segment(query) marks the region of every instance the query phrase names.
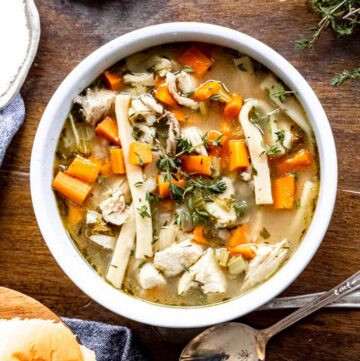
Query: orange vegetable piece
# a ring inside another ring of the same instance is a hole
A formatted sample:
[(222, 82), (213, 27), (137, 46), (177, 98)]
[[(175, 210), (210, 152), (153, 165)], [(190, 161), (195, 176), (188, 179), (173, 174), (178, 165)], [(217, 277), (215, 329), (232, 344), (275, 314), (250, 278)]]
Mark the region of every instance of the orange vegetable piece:
[(178, 104), (169, 91), (167, 85), (163, 84), (157, 88), (155, 95), (156, 98), (162, 102), (172, 107), (177, 107)]
[(231, 255), (242, 255), (244, 258), (249, 260), (254, 258), (256, 255), (256, 254), (252, 248), (250, 246), (241, 244), (235, 247), (229, 249)]
[(198, 88), (194, 91), (193, 98), (200, 101), (204, 101), (209, 99), (212, 95), (218, 94), (221, 89), (222, 91), (222, 87), (221, 83), (214, 81), (208, 81), (203, 84)]
[(126, 174), (125, 164), (124, 160), (123, 151), (121, 148), (110, 148), (109, 153), (110, 151), (110, 159), (111, 169), (114, 174)]
[(100, 170), (100, 174), (104, 176), (108, 176), (112, 175), (112, 172), (111, 163), (109, 159), (110, 158), (106, 158), (106, 159), (102, 164)]
[(76, 178), (62, 172), (59, 172), (56, 176), (52, 183), (52, 187), (67, 198), (73, 201), (79, 205), (82, 205), (84, 201), (89, 194), (91, 190), (92, 186), (88, 183)]
[(208, 154), (214, 157), (220, 157), (222, 152), (223, 142), (224, 135), (222, 133), (215, 130), (212, 130), (207, 133), (207, 138), (210, 142), (208, 146)]
[(121, 88), (122, 84), (122, 77), (116, 74), (112, 73), (108, 71), (105, 71), (104, 74), (104, 78), (109, 89), (115, 91), (117, 91)]
[(162, 77), (156, 76), (155, 83), (155, 88), (157, 88), (165, 82), (165, 77)]
[(234, 128), (229, 121), (224, 121), (221, 126), (219, 131), (223, 134), (223, 137), (221, 138), (224, 145), (230, 139), (231, 139), (234, 132)]
[(84, 158), (80, 156), (76, 156), (72, 162), (69, 166), (65, 171), (66, 174), (77, 178), (87, 182), (91, 183), (95, 182), (99, 174), (101, 165), (98, 161), (93, 161), (89, 159)]
[(229, 161), (228, 168), (231, 172), (240, 168), (245, 168), (249, 166), (249, 157), (247, 148), (244, 140), (242, 139), (237, 139), (235, 140), (230, 140), (227, 144), (229, 155)]
[(174, 109), (170, 112), (172, 112), (180, 123), (184, 123), (187, 122), (188, 118), (183, 111), (184, 110), (178, 109)]
[(232, 248), (237, 246), (241, 244), (247, 243), (247, 225), (245, 224), (236, 228), (232, 233), (227, 245), (230, 248)]
[(182, 166), (185, 171), (191, 173), (196, 173), (209, 176), (211, 175), (212, 171), (211, 166), (212, 168), (212, 160), (210, 156), (194, 155), (189, 155), (182, 157)]
[(72, 226), (74, 226), (80, 223), (83, 218), (84, 214), (84, 209), (80, 206), (74, 204), (70, 202), (66, 202), (67, 204), (68, 209), (67, 218), (67, 223)]
[[(164, 197), (169, 197), (170, 195), (170, 182), (164, 180), (164, 178), (163, 174), (159, 174), (157, 178), (158, 188), (159, 196)], [(174, 178), (173, 177), (171, 183), (177, 186), (183, 187), (184, 189), (186, 181), (186, 180), (182, 178), (177, 180)]]
[(152, 162), (152, 149), (150, 144), (139, 142), (131, 142), (130, 145), (129, 160), (131, 164), (136, 165), (144, 165), (148, 164)]
[(280, 159), (276, 164), (276, 168), (279, 173), (285, 173), (291, 171), (298, 171), (303, 169), (311, 165), (312, 161), (312, 157), (310, 152), (306, 149), (302, 149), (297, 152), (296, 153), (285, 158)]
[(195, 226), (194, 230), (193, 231), (193, 236), (192, 241), (193, 241), (200, 244), (209, 244), (204, 236), (203, 232), (204, 228), (203, 226)]
[(242, 107), (243, 101), (241, 96), (237, 94), (234, 94), (233, 93), (231, 102), (227, 103), (224, 108), (224, 113), (225, 117), (229, 119), (233, 119), (237, 117)]
[(183, 65), (189, 66), (194, 70), (194, 74), (198, 77), (202, 77), (211, 66), (212, 66), (213, 62), (210, 58), (203, 53), (199, 48), (195, 46), (191, 46), (179, 56), (178, 61)]
[(273, 193), (274, 207), (277, 209), (291, 209), (294, 207), (295, 195), (295, 175), (286, 175), (286, 176), (279, 178), (273, 180)]
[(99, 135), (110, 141), (112, 143), (121, 146), (121, 145), (118, 133), (118, 128), (116, 120), (112, 119), (113, 118), (106, 116), (96, 127), (95, 132)]

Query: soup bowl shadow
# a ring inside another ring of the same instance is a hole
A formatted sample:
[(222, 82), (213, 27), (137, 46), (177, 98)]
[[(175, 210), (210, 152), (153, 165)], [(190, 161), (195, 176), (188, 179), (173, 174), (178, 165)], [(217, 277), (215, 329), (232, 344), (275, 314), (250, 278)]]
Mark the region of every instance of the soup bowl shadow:
[[(114, 39), (91, 54), (72, 70), (53, 95), (44, 113), (36, 133), (31, 157), (30, 176), (32, 201), (38, 225), (46, 243), (57, 262), (70, 279), (84, 292), (101, 305), (118, 314), (136, 321), (156, 326), (171, 328), (195, 328), (208, 326), (240, 317), (256, 309), (275, 297), (294, 281), (311, 260), (321, 243), (330, 221), (335, 201), (337, 185), (337, 160), (334, 140), (327, 117), (316, 95), (307, 82), (291, 64), (275, 51), (263, 43), (245, 34), (224, 27), (201, 23), (184, 23), (180, 22), (156, 25), (137, 30)], [(318, 201), (311, 224), (298, 248), (289, 260), (276, 274), (263, 284), (244, 295), (219, 304), (196, 307), (179, 307), (156, 304), (132, 297), (114, 288), (99, 276), (86, 262), (74, 245), (63, 226), (57, 207), (55, 197), (51, 187), (55, 149), (66, 117), (72, 105), (72, 99), (106, 69), (121, 59), (150, 47), (162, 44), (186, 41), (206, 42), (231, 48), (248, 55), (266, 66), (282, 80), (290, 89), (295, 91), (298, 99), (307, 113), (317, 141), (320, 165), (320, 185)]]

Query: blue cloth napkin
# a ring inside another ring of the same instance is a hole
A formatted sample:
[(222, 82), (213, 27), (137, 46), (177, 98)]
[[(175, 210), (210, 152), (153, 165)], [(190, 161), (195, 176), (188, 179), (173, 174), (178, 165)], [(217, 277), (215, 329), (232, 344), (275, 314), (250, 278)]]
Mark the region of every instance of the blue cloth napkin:
[(98, 322), (67, 318), (62, 318), (62, 319), (78, 337), (81, 343), (82, 344), (95, 352), (97, 361), (149, 361), (140, 345), (134, 340), (134, 336), (129, 328), (121, 326), (116, 326)]
[(17, 94), (15, 98), (4, 108), (0, 110), (0, 166), (1, 166), (6, 151), (13, 137), (23, 122), (25, 115), (25, 107), (24, 102), (20, 94)]

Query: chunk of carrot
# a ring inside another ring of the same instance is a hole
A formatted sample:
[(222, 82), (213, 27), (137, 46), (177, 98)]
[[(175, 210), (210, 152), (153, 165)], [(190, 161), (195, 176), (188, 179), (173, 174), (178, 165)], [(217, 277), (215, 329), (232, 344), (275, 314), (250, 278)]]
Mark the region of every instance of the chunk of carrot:
[(182, 166), (185, 171), (189, 173), (195, 173), (210, 176), (212, 172), (212, 160), (210, 156), (194, 155), (188, 155), (182, 157)]
[(72, 226), (74, 226), (80, 223), (83, 218), (84, 214), (84, 210), (81, 206), (77, 205), (74, 204), (69, 201), (70, 202), (66, 202), (68, 207), (67, 209), (68, 211), (66, 219), (68, 224)]
[(238, 139), (234, 140), (230, 140), (227, 144), (229, 155), (229, 159), (228, 170), (233, 171), (241, 168), (245, 168), (249, 166), (249, 156), (247, 148), (244, 140), (242, 139)]
[(118, 91), (121, 88), (122, 84), (122, 77), (114, 73), (108, 72), (110, 71), (105, 71), (104, 74), (104, 78), (109, 89), (114, 91)]
[(247, 243), (247, 225), (245, 224), (236, 228), (232, 233), (227, 245), (230, 249), (231, 248), (235, 247), (241, 244)]
[(203, 245), (209, 244), (204, 236), (203, 232), (204, 228), (203, 226), (195, 226), (194, 231), (193, 229), (193, 234), (192, 241), (193, 241), (200, 244), (205, 244)]
[(110, 159), (111, 169), (114, 174), (126, 174), (125, 164), (124, 160), (123, 151), (121, 148), (110, 148), (109, 151), (110, 155)]
[(121, 145), (118, 133), (118, 128), (116, 120), (112, 119), (111, 117), (107, 116), (96, 126), (95, 131), (97, 134), (103, 137), (112, 143), (116, 145), (122, 146)]
[(209, 142), (208, 147), (208, 154), (214, 157), (220, 157), (222, 153), (222, 149), (224, 144), (223, 140), (224, 136), (222, 133), (215, 130), (211, 130), (207, 133), (206, 137)]
[(169, 91), (167, 85), (165, 84), (161, 84), (157, 89), (155, 95), (156, 98), (162, 102), (172, 107), (177, 107), (178, 104)]
[(230, 248), (229, 249), (231, 255), (242, 255), (244, 258), (249, 260), (253, 259), (256, 255), (255, 251), (249, 246), (244, 244), (243, 244), (238, 245), (238, 246)]
[(139, 142), (131, 142), (130, 145), (129, 160), (131, 164), (136, 165), (144, 165), (148, 164), (152, 162), (152, 149), (150, 144)]
[(84, 201), (89, 194), (91, 190), (92, 186), (88, 183), (76, 178), (62, 172), (59, 172), (56, 176), (52, 183), (52, 187), (67, 198), (73, 201), (79, 205), (82, 205)]
[(273, 191), (274, 207), (277, 209), (291, 209), (294, 207), (295, 193), (295, 175), (287, 175), (273, 180)]
[(76, 156), (72, 162), (69, 166), (65, 171), (66, 174), (77, 178), (87, 182), (91, 183), (95, 182), (97, 178), (100, 171), (101, 166), (100, 162), (84, 158), (80, 156)]
[(310, 152), (306, 149), (302, 149), (297, 152), (296, 153), (281, 159), (276, 163), (276, 168), (279, 173), (285, 173), (291, 171), (298, 171), (302, 170), (311, 165), (312, 161), (312, 157)]
[(197, 46), (192, 46), (186, 50), (179, 56), (178, 60), (180, 64), (188, 66), (193, 69), (194, 73), (197, 77), (202, 77), (206, 72), (212, 66), (213, 62), (210, 58), (203, 53)]
[(220, 82), (214, 81), (208, 81), (203, 84), (198, 88), (194, 91), (193, 98), (199, 101), (203, 101), (208, 100), (211, 96), (216, 95), (219, 93), (222, 88), (222, 86)]
[(106, 158), (103, 162), (100, 169), (100, 175), (104, 176), (108, 176), (112, 175), (113, 171), (112, 173), (111, 163), (109, 158)]
[(223, 134), (222, 139), (223, 145), (229, 141), (232, 137), (234, 132), (234, 128), (230, 122), (228, 121), (223, 121), (220, 127), (220, 128), (219, 132)]
[[(159, 196), (164, 197), (169, 197), (170, 195), (170, 182), (166, 180), (164, 180), (164, 176), (163, 174), (159, 174), (157, 178), (158, 188)], [(184, 188), (185, 186), (186, 180), (182, 178), (176, 179), (173, 177), (171, 181), (171, 183), (177, 186)]]
[(172, 109), (171, 111), (175, 116), (180, 123), (186, 123), (188, 119), (188, 115), (187, 117), (184, 112), (182, 111), (184, 110), (178, 109)]
[(155, 85), (154, 83), (155, 88), (158, 88), (159, 86), (164, 84), (165, 82), (165, 77), (156, 76), (155, 81)]
[(237, 117), (242, 107), (243, 101), (241, 96), (237, 94), (232, 94), (232, 100), (224, 106), (224, 113), (225, 117), (229, 119), (233, 119)]

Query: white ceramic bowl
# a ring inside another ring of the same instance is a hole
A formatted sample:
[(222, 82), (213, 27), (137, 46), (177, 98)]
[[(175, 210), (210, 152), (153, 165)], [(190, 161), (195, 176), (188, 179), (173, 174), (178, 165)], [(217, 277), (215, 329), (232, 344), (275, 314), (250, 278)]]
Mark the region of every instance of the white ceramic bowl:
[[(118, 314), (140, 322), (158, 326), (180, 328), (207, 326), (236, 318), (256, 309), (279, 294), (303, 271), (316, 252), (327, 229), (332, 213), (335, 200), (337, 184), (337, 160), (333, 136), (325, 113), (317, 97), (309, 85), (294, 67), (275, 51), (259, 41), (247, 35), (227, 28), (201, 23), (170, 23), (143, 28), (121, 36), (101, 47), (81, 62), (64, 80), (51, 99), (43, 115), (36, 134), (31, 157), (31, 194), (36, 217), (42, 234), (51, 252), (63, 270), (80, 289), (100, 304)], [(319, 198), (311, 226), (295, 254), (270, 280), (247, 294), (220, 304), (198, 307), (181, 308), (150, 303), (130, 296), (117, 290), (104, 281), (86, 262), (77, 250), (65, 231), (60, 218), (51, 186), (55, 147), (66, 116), (72, 104), (72, 99), (109, 66), (129, 55), (156, 45), (183, 41), (196, 41), (212, 43), (228, 47), (249, 55), (265, 65), (282, 79), (291, 89), (296, 91), (299, 100), (305, 109), (311, 122), (317, 141), (320, 159), (321, 178)]]

